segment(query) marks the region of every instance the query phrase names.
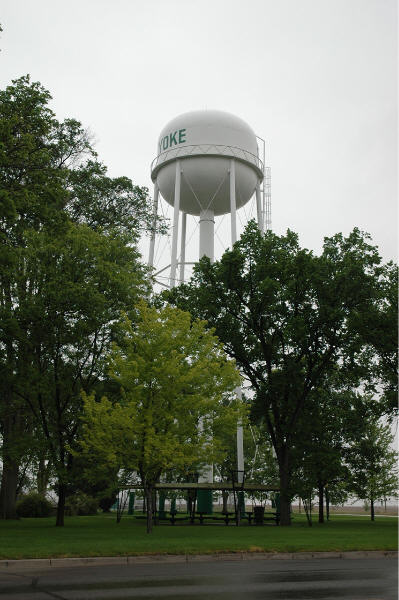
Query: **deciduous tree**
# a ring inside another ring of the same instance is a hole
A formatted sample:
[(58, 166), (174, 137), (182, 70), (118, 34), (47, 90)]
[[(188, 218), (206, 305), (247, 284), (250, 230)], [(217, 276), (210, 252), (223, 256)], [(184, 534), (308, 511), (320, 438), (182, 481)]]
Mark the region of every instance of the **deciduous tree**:
[(49, 106), (51, 95), (38, 83), (32, 83), (28, 77), (22, 77), (0, 92), (0, 368), (1, 377), (0, 424), (3, 439), (3, 470), (0, 515), (15, 516), (16, 475), (20, 458), (15, 450), (28, 421), (34, 419), (30, 429), (41, 428), (57, 474), (59, 503), (57, 524), (62, 525), (67, 481), (73, 458), (66, 448), (76, 435), (81, 407), (80, 389), (90, 390), (103, 372), (104, 359), (113, 335), (113, 324), (123, 309), (128, 310), (147, 289), (144, 270), (136, 247), (139, 236), (152, 222), (147, 190), (134, 185), (127, 177), (110, 178), (104, 165), (99, 162), (86, 131), (78, 121), (71, 118), (59, 123)]
[(191, 282), (173, 289), (167, 296), (168, 300), (186, 310), (191, 310), (194, 317), (204, 318), (213, 326), (227, 353), (235, 359), (241, 371), (249, 381), (255, 393), (252, 413), (254, 418), (265, 422), (278, 459), (281, 494), (281, 525), (288, 525), (290, 521), (292, 450), (296, 438), (299, 420), (304, 418), (314, 392), (325, 384), (338, 363), (355, 365), (365, 343), (353, 325), (355, 315), (367, 313), (377, 296), (381, 260), (375, 247), (370, 244), (368, 236), (355, 229), (347, 238), (340, 234), (325, 240), (323, 252), (319, 257), (299, 246), (297, 234), (289, 231), (283, 237), (270, 232), (262, 235), (253, 221), (248, 226), (240, 240), (214, 264), (204, 257), (195, 270)]
[(377, 499), (384, 498), (397, 494), (398, 488), (397, 453), (393, 449), (393, 438), (389, 425), (385, 425), (372, 418), (366, 425), (364, 435), (351, 445), (347, 453), (347, 460), (350, 474), (349, 479), (349, 489), (359, 498), (370, 502), (371, 521), (375, 519), (374, 503)]
[(193, 464), (199, 465), (219, 459), (227, 450), (216, 436), (218, 429), (234, 429), (238, 418), (242, 415), (242, 408), (231, 393), (240, 380), (234, 361), (228, 359), (216, 338), (203, 321), (192, 321), (190, 314), (168, 306), (160, 311), (141, 302), (137, 309), (137, 317), (134, 323), (126, 316), (121, 325), (123, 335), (119, 346), (115, 346), (110, 356), (110, 374), (120, 386), (120, 399), (113, 403), (105, 397), (98, 401), (93, 395), (85, 396), (84, 430), (80, 445), (85, 456), (95, 458), (96, 464), (116, 467), (123, 473), (135, 471), (139, 474), (146, 498), (148, 533), (152, 530), (153, 497), (155, 486), (161, 476), (175, 470), (190, 472)]

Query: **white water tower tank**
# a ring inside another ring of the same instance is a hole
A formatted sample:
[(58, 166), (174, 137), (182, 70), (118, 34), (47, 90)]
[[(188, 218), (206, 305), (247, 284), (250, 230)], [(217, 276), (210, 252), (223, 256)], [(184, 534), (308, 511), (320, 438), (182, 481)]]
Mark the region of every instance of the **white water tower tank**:
[(201, 211), (211, 210), (215, 216), (229, 213), (231, 209), (229, 176), (231, 159), (235, 159), (235, 196), (237, 209), (247, 203), (254, 193), (257, 183), (263, 179), (263, 166), (259, 158), (256, 135), (249, 125), (239, 117), (223, 111), (215, 110), (202, 110), (184, 113), (170, 121), (162, 130), (158, 142), (158, 155), (152, 164), (151, 173), (152, 180), (157, 183), (160, 192), (165, 200), (173, 207), (175, 202), (176, 160), (180, 160), (181, 170), (180, 193), (180, 210), (191, 215), (200, 215)]

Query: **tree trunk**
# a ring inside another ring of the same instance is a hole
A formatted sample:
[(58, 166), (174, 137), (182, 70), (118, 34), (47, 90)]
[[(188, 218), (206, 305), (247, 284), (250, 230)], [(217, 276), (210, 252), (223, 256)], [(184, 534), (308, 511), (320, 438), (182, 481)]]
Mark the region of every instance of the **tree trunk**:
[(158, 525), (157, 510), (157, 496), (156, 491), (157, 490), (153, 489), (152, 494), (152, 501), (153, 519), (153, 523), (154, 525)]
[(146, 501), (147, 526), (147, 533), (152, 533), (153, 525), (153, 491), (151, 487), (149, 487), (145, 486), (144, 491), (145, 491)]
[(63, 483), (58, 483), (58, 500), (57, 509), (56, 526), (64, 526), (65, 503), (66, 501), (66, 485)]
[(320, 523), (324, 523), (324, 488), (323, 484), (319, 482), (318, 489), (319, 508), (318, 517), (318, 522)]
[(312, 524), (312, 498), (311, 495), (308, 499), (303, 498), (303, 504), (308, 524), (311, 528)]
[(47, 491), (50, 473), (50, 461), (47, 461), (46, 465), (45, 454), (43, 453), (39, 460), (37, 475), (36, 480), (37, 478), (37, 489), (39, 494), (45, 495)]
[(16, 510), (16, 493), (18, 485), (18, 477), (19, 471), (17, 462), (9, 459), (3, 463), (3, 466), (0, 495), (0, 518), (5, 519), (17, 519), (18, 517)]
[(327, 521), (329, 520), (330, 512), (330, 504), (329, 493), (327, 488), (325, 488), (325, 492), (326, 510), (326, 517)]
[(375, 519), (374, 502), (374, 498), (370, 499), (371, 516), (371, 520), (374, 521)]
[(288, 457), (287, 450), (285, 447), (281, 452), (282, 455), (279, 461), (279, 469), (280, 491), (280, 526), (291, 526), (291, 497), (289, 491), (290, 478), (289, 474), (288, 463)]
[(228, 512), (228, 498), (229, 494), (228, 491), (222, 491), (222, 512), (224, 513)]
[[(19, 480), (19, 457), (16, 456), (16, 448), (12, 446), (18, 441), (18, 437), (22, 434), (20, 425), (21, 421), (18, 409), (15, 409), (12, 413), (3, 417), (3, 454), (2, 459), (3, 465), (0, 494), (0, 518), (5, 519), (17, 519), (16, 506), (16, 499)], [(9, 393), (5, 399), (11, 412), (11, 400)]]

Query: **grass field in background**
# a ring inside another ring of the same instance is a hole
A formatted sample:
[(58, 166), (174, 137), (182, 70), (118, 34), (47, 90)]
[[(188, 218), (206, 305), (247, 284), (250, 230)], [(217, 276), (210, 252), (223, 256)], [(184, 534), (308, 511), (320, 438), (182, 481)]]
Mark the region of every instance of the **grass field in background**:
[(244, 524), (238, 527), (232, 524), (195, 525), (181, 524), (172, 526), (168, 523), (155, 526), (152, 534), (146, 534), (145, 521), (126, 515), (118, 525), (113, 515), (100, 515), (88, 517), (66, 517), (64, 529), (55, 527), (55, 518), (22, 519), (18, 521), (0, 521), (0, 559), (130, 555), (160, 553), (181, 554), (248, 551), (255, 552), (339, 551), (362, 550), (397, 550), (397, 517), (381, 517), (372, 522), (366, 517), (342, 516), (335, 515), (325, 524), (314, 523), (312, 528), (308, 526), (303, 515), (295, 515), (292, 527), (277, 527), (273, 525), (256, 526)]

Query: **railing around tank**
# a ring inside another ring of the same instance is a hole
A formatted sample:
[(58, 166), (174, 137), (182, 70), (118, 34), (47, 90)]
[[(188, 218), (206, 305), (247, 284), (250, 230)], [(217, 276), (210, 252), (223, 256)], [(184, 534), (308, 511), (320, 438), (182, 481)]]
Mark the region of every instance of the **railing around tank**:
[(159, 167), (178, 158), (183, 158), (193, 156), (201, 156), (205, 155), (214, 156), (222, 156), (230, 158), (236, 158), (254, 166), (260, 171), (263, 177), (264, 167), (262, 160), (256, 155), (244, 149), (234, 146), (210, 144), (198, 144), (196, 145), (185, 145), (169, 149), (159, 154), (151, 163), (151, 173), (155, 175)]

